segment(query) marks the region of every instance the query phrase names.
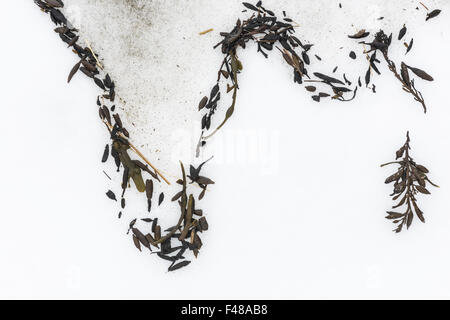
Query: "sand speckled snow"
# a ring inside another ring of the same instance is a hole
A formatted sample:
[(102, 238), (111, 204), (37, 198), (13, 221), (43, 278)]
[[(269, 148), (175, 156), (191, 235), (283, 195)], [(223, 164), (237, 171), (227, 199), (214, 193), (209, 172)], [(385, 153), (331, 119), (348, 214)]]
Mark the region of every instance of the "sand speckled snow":
[[(193, 154), (199, 134), (199, 115), (196, 111), (199, 99), (212, 87), (221, 57), (220, 50), (213, 51), (212, 46), (221, 40), (217, 32), (230, 30), (238, 17), (245, 18), (250, 13), (240, 13), (243, 9), (241, 1), (232, 0), (224, 1), (199, 0), (189, 1), (161, 0), (66, 0), (65, 12), (74, 25), (79, 28), (83, 37), (89, 41), (102, 58), (107, 70), (116, 81), (118, 96), (127, 103), (119, 103), (124, 114), (123, 118), (131, 132), (133, 141), (166, 172), (176, 173), (179, 158), (189, 161)], [(406, 20), (423, 20), (424, 10), (417, 10), (415, 1), (337, 1), (331, 6), (329, 0), (299, 1), (286, 0), (280, 1), (268, 0), (263, 3), (265, 7), (275, 10), (285, 10), (299, 25), (297, 32), (301, 40), (316, 44), (312, 53), (319, 53), (325, 61), (320, 65), (328, 70), (340, 63), (347, 63), (348, 51), (340, 49), (350, 43), (344, 35), (357, 31), (361, 28), (397, 30)], [(214, 32), (200, 37), (199, 32), (214, 27)], [(436, 5), (441, 1), (427, 1)], [(368, 14), (360, 15), (362, 9)]]

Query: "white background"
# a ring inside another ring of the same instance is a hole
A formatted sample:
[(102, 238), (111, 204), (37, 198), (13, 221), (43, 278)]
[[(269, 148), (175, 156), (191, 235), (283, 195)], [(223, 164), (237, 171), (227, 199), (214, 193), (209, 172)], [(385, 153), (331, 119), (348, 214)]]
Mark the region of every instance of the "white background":
[[(107, 180), (101, 170), (114, 174), (112, 166), (101, 166), (100, 159), (108, 137), (98, 118), (95, 98), (98, 92), (92, 83), (80, 77), (69, 86), (65, 81), (75, 58), (53, 32), (49, 17), (41, 13), (31, 1), (6, 1), (0, 13), (2, 37), (0, 89), (2, 97), (0, 117), (3, 135), (1, 153), (0, 298), (142, 298), (146, 299), (197, 298), (276, 298), (450, 298), (450, 204), (448, 200), (450, 181), (450, 141), (448, 93), (449, 7), (436, 20), (425, 23), (423, 8), (414, 20), (415, 46), (408, 59), (411, 64), (426, 70), (434, 76), (435, 83), (417, 82), (428, 102), (429, 114), (423, 115), (420, 105), (405, 94), (383, 65), (383, 75), (376, 78), (378, 95), (364, 89), (354, 102), (345, 105), (333, 102), (314, 103), (301, 87), (292, 83), (291, 73), (279, 57), (267, 62), (251, 50), (241, 57), (246, 70), (242, 75), (238, 109), (234, 118), (212, 144), (229, 143), (227, 148), (243, 159), (233, 156), (211, 163), (207, 170), (217, 183), (204, 201), (211, 230), (203, 237), (204, 247), (198, 260), (179, 273), (166, 273), (167, 264), (147, 254), (137, 252), (126, 233), (126, 223), (135, 216), (130, 211), (119, 224), (117, 206), (105, 197), (105, 191), (119, 183)], [(393, 226), (383, 217), (392, 204), (388, 196), (392, 189), (382, 183), (395, 168), (380, 168), (379, 164), (392, 160), (397, 149), (403, 144), (407, 129), (411, 132), (413, 157), (431, 170), (430, 178), (442, 187), (419, 199), (427, 220), (423, 226), (416, 218), (410, 230), (397, 235), (391, 231)], [(252, 160), (245, 140), (243, 152), (232, 139), (247, 136), (259, 136), (269, 149), (259, 148)], [(342, 62), (353, 64), (346, 56), (351, 48), (344, 34), (333, 34), (330, 26), (330, 37), (342, 37)], [(338, 13), (337, 2), (329, 1), (329, 8), (323, 8), (316, 21), (326, 21), (329, 15)], [(415, 12), (416, 1), (402, 1), (397, 10), (406, 7)], [(366, 11), (360, 1), (342, 1), (347, 6), (360, 6), (361, 15)], [(404, 48), (398, 43), (398, 57), (403, 57)], [(362, 76), (365, 72), (363, 60), (358, 67)], [(393, 10), (384, 14), (394, 18), (398, 12)], [(431, 5), (442, 5), (443, 1), (427, 1)], [(332, 57), (333, 51), (321, 53)], [(335, 66), (329, 61), (328, 71)]]

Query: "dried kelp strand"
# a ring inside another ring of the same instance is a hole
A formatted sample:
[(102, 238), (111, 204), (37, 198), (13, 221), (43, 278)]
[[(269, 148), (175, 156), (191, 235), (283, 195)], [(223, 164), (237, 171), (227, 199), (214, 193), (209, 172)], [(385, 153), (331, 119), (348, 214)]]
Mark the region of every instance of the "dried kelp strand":
[[(380, 73), (375, 63), (380, 63), (380, 61), (375, 57), (375, 53), (379, 50), (387, 64), (389, 69), (394, 75), (401, 83), (404, 91), (411, 94), (417, 102), (421, 103), (421, 104), (425, 113), (427, 112), (427, 108), (423, 97), (420, 91), (417, 90), (414, 85), (414, 81), (412, 79), (409, 84), (407, 81), (405, 83), (406, 75), (405, 70), (403, 70), (403, 76), (401, 75), (402, 71), (397, 69), (396, 63), (389, 58), (389, 49), (392, 42), (392, 32), (388, 37), (382, 29), (375, 35), (373, 43), (360, 42), (371, 46), (371, 49), (365, 53), (374, 52), (370, 59), (370, 67), (366, 74), (366, 82), (367, 88), (370, 81), (370, 71), (372, 68), (375, 72)], [(413, 43), (413, 38), (408, 46), (405, 42), (405, 46), (408, 47), (408, 52), (412, 49)], [(373, 85), (371, 90), (375, 91), (375, 87)]]
[(437, 9), (435, 10), (434, 10), (431, 12), (427, 14), (426, 21), (427, 21), (438, 16), (441, 12), (441, 10)]
[(121, 208), (124, 209), (126, 205), (126, 201), (125, 198), (122, 198), (121, 201)]
[(158, 201), (158, 205), (160, 206), (164, 200), (164, 193), (160, 193)]
[(402, 29), (401, 29), (399, 33), (398, 38), (399, 41), (403, 39), (403, 38), (406, 34), (407, 30), (407, 28), (405, 24)]
[(309, 65), (310, 63), (310, 59), (308, 55), (304, 50), (302, 53), (302, 58), (305, 64)]
[(108, 198), (112, 200), (117, 201), (116, 197), (113, 191), (109, 190), (106, 194)]
[(147, 223), (153, 222), (153, 219), (149, 218), (144, 218), (140, 220), (143, 221)]
[(44, 0), (50, 7), (59, 8), (65, 7), (64, 6), (64, 5), (61, 1), (55, 0)]
[(336, 66), (333, 70), (332, 72), (334, 73), (338, 70), (338, 66)]
[(109, 155), (110, 152), (109, 145), (108, 143), (105, 147), (104, 152), (102, 158), (102, 163), (103, 163), (107, 162)]
[(420, 69), (409, 66), (407, 66), (411, 71), (419, 77), (425, 80), (430, 81), (434, 81), (433, 77), (429, 75), (429, 74), (424, 71)]

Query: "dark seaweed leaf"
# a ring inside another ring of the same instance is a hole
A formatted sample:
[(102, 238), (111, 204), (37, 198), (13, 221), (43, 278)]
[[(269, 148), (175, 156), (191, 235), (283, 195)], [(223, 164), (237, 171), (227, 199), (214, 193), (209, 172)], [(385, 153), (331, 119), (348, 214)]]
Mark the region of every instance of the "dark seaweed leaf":
[(346, 85), (343, 82), (338, 79), (328, 76), (318, 72), (315, 72), (314, 75), (318, 78), (328, 83), (335, 83), (343, 85)]
[(427, 21), (438, 16), (441, 12), (441, 10), (437, 9), (436, 9), (431, 12), (427, 14), (426, 21)]
[[(392, 162), (382, 165), (382, 167), (392, 164), (398, 164), (399, 167), (395, 173), (390, 175), (386, 180), (385, 183), (394, 183), (394, 191), (392, 194), (393, 200), (399, 202), (392, 208), (406, 207), (404, 213), (388, 211), (387, 219), (391, 220), (398, 225), (394, 231), (398, 233), (402, 231), (405, 225), (408, 230), (412, 223), (414, 215), (413, 208), (420, 221), (425, 222), (422, 211), (419, 208), (417, 202), (417, 193), (426, 194), (430, 194), (429, 190), (426, 187), (426, 181), (429, 181), (425, 173), (420, 170), (419, 167), (410, 156), (410, 150), (411, 150), (409, 133), (408, 131), (406, 143), (396, 152), (396, 160), (402, 157), (402, 160)], [(430, 182), (433, 186), (437, 186)]]
[(183, 261), (181, 262), (176, 264), (170, 267), (169, 267), (168, 271), (170, 272), (175, 271), (187, 266), (192, 262), (190, 261)]
[(108, 143), (105, 147), (104, 152), (102, 158), (102, 163), (103, 163), (107, 162), (109, 155), (110, 152), (109, 145)]
[(107, 90), (106, 89), (104, 85), (102, 80), (96, 77), (94, 77), (94, 81), (98, 87), (99, 87), (103, 90)]
[(109, 190), (106, 194), (108, 198), (112, 200), (117, 201), (116, 197), (113, 191)]
[(148, 200), (151, 200), (153, 195), (153, 181), (149, 179), (147, 179), (146, 182), (146, 195)]
[(141, 249), (140, 242), (137, 237), (133, 234), (133, 236), (132, 236), (135, 247), (140, 251), (142, 251)]
[(366, 37), (370, 35), (370, 32), (366, 32), (366, 30), (362, 29), (364, 30), (361, 30), (355, 34), (353, 35), (349, 35), (348, 37), (352, 39), (361, 39)]
[(414, 42), (414, 39), (412, 38), (409, 44), (408, 43), (406, 54), (408, 54), (411, 50), (413, 46)]
[(405, 35), (407, 31), (407, 27), (404, 25), (402, 29), (400, 31), (398, 36), (398, 40), (401, 40)]
[(249, 3), (245, 2), (243, 2), (243, 5), (247, 8), (254, 11), (259, 11), (259, 9), (253, 5)]
[(75, 74), (77, 73), (80, 67), (81, 63), (81, 61), (74, 65), (74, 66), (70, 72), (68, 77), (68, 81), (67, 81), (69, 84)]
[(422, 79), (429, 81), (434, 81), (433, 77), (429, 75), (429, 74), (424, 71), (420, 69), (409, 66), (407, 66), (412, 72)]

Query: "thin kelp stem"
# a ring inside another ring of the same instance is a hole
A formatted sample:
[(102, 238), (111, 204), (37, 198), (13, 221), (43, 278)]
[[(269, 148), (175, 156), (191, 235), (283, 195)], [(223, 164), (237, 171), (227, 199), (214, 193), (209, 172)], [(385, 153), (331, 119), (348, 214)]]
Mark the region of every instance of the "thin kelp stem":
[(240, 70), (242, 70), (242, 66), (239, 61), (234, 54), (231, 54), (232, 61), (231, 66), (232, 66), (234, 82), (234, 86), (232, 100), (232, 104), (227, 111), (225, 118), (221, 124), (209, 135), (204, 137), (203, 140), (206, 140), (210, 138), (216, 134), (226, 123), (231, 117), (232, 116), (234, 112), (237, 99), (237, 93), (239, 88), (237, 75)]
[(394, 62), (390, 60), (386, 52), (384, 52), (383, 55), (384, 58), (389, 67), (390, 70), (399, 81), (401, 82), (403, 90), (413, 95), (416, 101), (420, 102), (423, 108), (425, 113), (427, 112), (427, 108), (423, 97), (419, 91), (415, 89), (413, 81), (411, 84), (406, 83), (405, 81), (398, 72)]

